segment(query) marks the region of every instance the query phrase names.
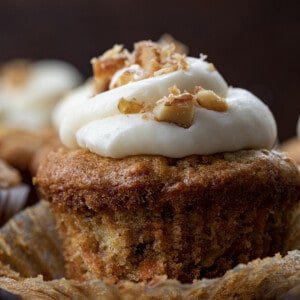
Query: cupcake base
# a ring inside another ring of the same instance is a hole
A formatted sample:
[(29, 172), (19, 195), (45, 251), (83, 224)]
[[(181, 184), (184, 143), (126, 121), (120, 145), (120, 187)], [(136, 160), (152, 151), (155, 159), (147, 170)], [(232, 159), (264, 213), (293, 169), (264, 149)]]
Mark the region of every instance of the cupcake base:
[(300, 199), (300, 180), (298, 168), (286, 157), (278, 152), (260, 151), (243, 151), (207, 156), (193, 156), (181, 159), (171, 159), (159, 156), (134, 156), (119, 160), (101, 157), (82, 150), (74, 151), (63, 150), (51, 154), (42, 166), (35, 181), (46, 200), (50, 201), (64, 244), (64, 252), (67, 263), (67, 273), (69, 277), (79, 280), (99, 278), (111, 283), (122, 280), (141, 281), (151, 280), (156, 275), (163, 275), (185, 282), (191, 282), (197, 278), (221, 276), (227, 270), (240, 263), (245, 263), (252, 259), (272, 255), (283, 250), (284, 241), (289, 238), (290, 222)]
[(166, 274), (170, 278), (175, 278), (182, 282), (191, 282), (196, 278), (209, 278), (221, 276), (228, 270), (240, 263), (245, 263), (255, 258), (269, 256), (281, 250), (281, 243), (288, 229), (287, 225), (286, 212), (276, 204), (270, 208), (263, 205), (255, 208), (250, 202), (242, 207), (234, 206), (229, 207), (219, 206), (211, 210), (204, 207), (194, 210), (193, 208), (175, 212), (172, 207), (167, 205), (160, 211), (154, 212), (144, 209), (122, 212), (104, 211), (99, 215), (87, 211), (76, 214), (69, 211), (63, 212), (55, 211), (56, 218), (64, 241), (68, 277), (84, 280), (95, 278), (100, 278), (110, 283), (114, 283), (120, 280), (146, 281), (158, 275)]
[[(204, 279), (188, 284), (183, 284), (175, 280), (168, 279), (164, 276), (157, 277), (149, 283), (142, 282), (122, 281), (115, 285), (107, 284), (100, 280), (93, 280), (81, 282), (65, 279), (64, 262), (61, 256), (61, 247), (53, 218), (46, 202), (40, 201), (36, 206), (30, 207), (11, 219), (7, 225), (1, 229), (0, 242), (0, 287), (28, 299), (63, 299), (67, 297), (74, 299), (140, 299), (183, 299), (249, 299), (279, 299), (280, 295), (284, 299), (284, 294), (293, 288), (294, 290), (288, 293), (290, 297), (295, 296), (295, 291), (300, 285), (300, 251), (296, 250), (290, 252), (284, 257), (277, 255), (262, 260), (258, 259), (250, 262), (246, 265), (240, 265), (229, 271), (222, 277), (213, 279)], [(292, 245), (290, 249), (296, 249), (300, 242), (298, 238), (297, 243)], [(299, 216), (294, 225), (299, 228)]]

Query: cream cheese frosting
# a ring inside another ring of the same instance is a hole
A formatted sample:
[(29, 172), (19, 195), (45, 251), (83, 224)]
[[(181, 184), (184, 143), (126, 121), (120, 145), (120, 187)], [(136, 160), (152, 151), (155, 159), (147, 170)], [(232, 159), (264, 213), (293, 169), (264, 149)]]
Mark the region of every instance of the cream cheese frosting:
[(54, 107), (57, 102), (62, 96), (80, 83), (82, 79), (81, 75), (77, 69), (70, 64), (66, 62), (58, 60), (52, 60), (42, 60), (35, 62), (29, 64), (26, 80), (21, 84), (13, 87), (6, 84), (4, 78), (0, 78), (0, 104), (1, 108), (0, 119), (1, 123), (7, 124), (18, 127), (19, 126), (34, 130), (47, 125), (51, 124), (51, 114)]
[(64, 97), (62, 99), (55, 107), (53, 110), (52, 117), (52, 123), (55, 128), (59, 131), (60, 122), (64, 117), (72, 112), (74, 107), (78, 105), (84, 106), (83, 105), (85, 104), (86, 100), (93, 96), (93, 82), (91, 78), (90, 78), (83, 84), (76, 88), (70, 92)]
[[(178, 158), (194, 154), (200, 155), (245, 149), (267, 148), (271, 150), (277, 135), (276, 123), (273, 116), (268, 107), (260, 100), (247, 90), (229, 87), (218, 71), (210, 69), (210, 64), (202, 59), (187, 57), (188, 68), (126, 84), (91, 97), (87, 97), (87, 93), (73, 96), (76, 104), (71, 108), (71, 98), (68, 105), (57, 110), (56, 122), (62, 142), (68, 147), (73, 148), (82, 147), (100, 155), (116, 158), (140, 154), (161, 155)], [(192, 125), (188, 129), (169, 122), (163, 122), (148, 118), (143, 113), (123, 114), (117, 107), (122, 98), (144, 104), (154, 105), (160, 99), (168, 95), (168, 89), (175, 84), (179, 89), (190, 92), (197, 86), (213, 91), (218, 95), (226, 99), (228, 106), (227, 112), (220, 112), (196, 106)], [(117, 81), (114, 77), (111, 81)]]

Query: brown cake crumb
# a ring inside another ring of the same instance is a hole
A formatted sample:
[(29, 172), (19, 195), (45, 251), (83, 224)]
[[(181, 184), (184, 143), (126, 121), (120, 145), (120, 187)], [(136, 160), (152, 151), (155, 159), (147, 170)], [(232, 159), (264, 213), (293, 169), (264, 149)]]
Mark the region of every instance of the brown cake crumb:
[(51, 203), (51, 207), (56, 216), (60, 233), (64, 240), (64, 252), (67, 262), (67, 272), (69, 277), (81, 280), (99, 278), (107, 282), (117, 282), (121, 280), (142, 281), (151, 280), (156, 275), (166, 275), (184, 282), (191, 282), (195, 279), (219, 276), (239, 263), (245, 263), (255, 258), (273, 255), (282, 250), (282, 246), (290, 231), (290, 221), (300, 198), (300, 178), (298, 169), (286, 156), (278, 152), (263, 150), (249, 150), (205, 156), (191, 156), (180, 159), (143, 155), (117, 159), (107, 158), (82, 150), (71, 151), (63, 149), (50, 154), (39, 170), (35, 182), (42, 196)]

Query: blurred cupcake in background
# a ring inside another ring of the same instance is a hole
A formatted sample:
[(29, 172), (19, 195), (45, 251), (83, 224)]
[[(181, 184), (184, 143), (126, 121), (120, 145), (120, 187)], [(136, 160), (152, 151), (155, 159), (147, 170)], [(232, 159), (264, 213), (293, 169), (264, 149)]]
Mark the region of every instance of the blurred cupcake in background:
[(29, 186), (21, 182), (22, 181), (20, 173), (14, 168), (10, 166), (4, 161), (0, 159), (0, 224), (1, 226), (8, 221), (10, 217), (11, 217), (16, 213), (23, 208), (26, 202), (29, 191)]
[(3, 65), (0, 69), (0, 158), (6, 160), (12, 165), (22, 171), (27, 169), (33, 154), (53, 133), (51, 122), (51, 114), (54, 107), (59, 100), (68, 92), (80, 84), (82, 77), (78, 70), (70, 64), (63, 61), (55, 60), (42, 60), (35, 62), (31, 62), (24, 60), (14, 60)]
[(55, 107), (52, 112), (52, 118), (51, 122), (55, 133), (47, 139), (39, 149), (39, 151), (36, 151), (32, 157), (30, 164), (30, 169), (32, 174), (36, 174), (39, 166), (46, 157), (51, 150), (56, 150), (62, 146), (62, 144), (58, 134), (58, 128), (61, 121), (65, 116), (65, 112), (68, 111), (71, 113), (74, 105), (80, 104), (95, 94), (95, 89), (96, 87), (94, 78), (89, 78), (82, 84), (68, 93), (64, 98), (59, 101)]
[[(47, 59), (33, 62), (26, 60), (12, 60), (0, 66), (0, 159), (5, 160), (9, 164), (19, 170), (24, 180), (28, 185), (32, 186), (32, 174), (30, 167), (31, 161), (33, 157), (49, 139), (51, 139), (56, 133), (52, 126), (51, 119), (52, 112), (56, 104), (69, 92), (81, 83), (83, 77), (78, 70), (70, 64), (64, 61)], [(28, 204), (36, 203), (37, 199), (35, 192), (32, 187), (28, 200)]]
[(75, 89), (71, 92), (58, 103), (54, 109), (52, 115), (52, 124), (56, 131), (58, 131), (61, 120), (65, 117), (66, 111), (71, 111), (74, 106), (81, 104), (87, 100), (89, 98), (96, 94), (95, 89), (95, 82), (94, 78), (89, 78), (85, 83)]
[(32, 62), (25, 60), (14, 60), (2, 65), (0, 69), (0, 157), (23, 172), (27, 170), (32, 156), (43, 143), (51, 137), (54, 133), (51, 123), (51, 117), (52, 111), (57, 102), (68, 92), (81, 83), (82, 77), (78, 70), (73, 66), (67, 62), (56, 60), (43, 60)]
[(78, 85), (81, 81), (81, 76), (77, 69), (68, 63), (56, 60), (42, 60), (30, 63), (24, 60), (18, 60), (5, 64), (2, 68), (0, 80), (0, 97), (3, 107), (3, 114), (1, 118), (1, 123), (7, 124), (16, 127), (24, 128), (36, 131), (49, 125), (51, 121), (51, 112), (57, 102), (69, 91)]
[(289, 154), (290, 157), (293, 158), (300, 166), (300, 117), (299, 115), (296, 131), (296, 136), (284, 142), (280, 147), (281, 150)]

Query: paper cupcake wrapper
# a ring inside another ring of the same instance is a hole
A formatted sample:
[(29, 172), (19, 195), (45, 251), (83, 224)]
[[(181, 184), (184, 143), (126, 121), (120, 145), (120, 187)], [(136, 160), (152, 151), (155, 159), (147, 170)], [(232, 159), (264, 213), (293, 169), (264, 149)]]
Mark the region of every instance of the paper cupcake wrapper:
[(23, 184), (18, 185), (18, 186), (6, 189), (0, 189), (0, 225), (4, 224), (7, 221), (14, 215), (18, 212), (25, 206), (30, 189), (28, 185), (24, 184)]
[[(115, 285), (106, 284), (100, 280), (92, 280), (84, 282), (79, 282), (65, 279), (64, 260), (62, 256), (61, 242), (57, 233), (53, 216), (49, 210), (48, 203), (42, 201), (34, 207), (28, 208), (9, 221), (0, 231), (0, 287), (12, 293), (19, 295), (24, 299), (277, 299), (289, 299), (282, 296), (289, 291), (294, 294), (299, 292), (300, 280), (300, 251), (296, 250), (291, 251), (284, 257), (278, 254), (273, 257), (255, 260), (247, 264), (241, 264), (230, 270), (222, 277), (214, 279), (204, 279), (196, 281), (192, 284), (182, 284), (176, 280), (171, 280), (162, 276), (158, 277), (147, 284), (126, 281)], [(288, 247), (293, 250), (300, 245), (299, 240), (290, 241)], [(299, 228), (299, 216), (294, 221)]]

